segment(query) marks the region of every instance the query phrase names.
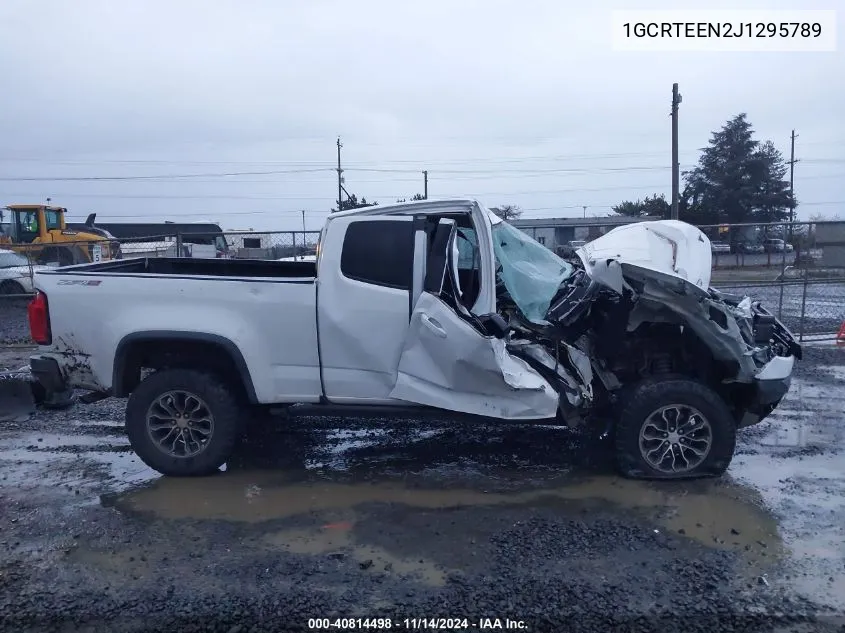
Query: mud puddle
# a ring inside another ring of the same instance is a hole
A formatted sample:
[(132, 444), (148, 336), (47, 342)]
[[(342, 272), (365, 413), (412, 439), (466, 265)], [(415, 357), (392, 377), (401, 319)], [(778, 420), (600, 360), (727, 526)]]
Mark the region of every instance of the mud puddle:
[(582, 518), (592, 504), (612, 505), (621, 513), (633, 512), (652, 521), (666, 531), (691, 538), (711, 547), (730, 549), (776, 557), (781, 545), (774, 519), (760, 507), (753, 493), (741, 487), (703, 482), (658, 485), (621, 479), (610, 475), (589, 477), (573, 482), (570, 477), (551, 486), (504, 493), (454, 486), (443, 488), (410, 487), (399, 481), (351, 483), (327, 481), (297, 481), (276, 472), (232, 472), (205, 479), (161, 479), (151, 486), (106, 500), (120, 509), (171, 519), (218, 520), (253, 523), (300, 516), (312, 517), (315, 527), (310, 532), (313, 547), (319, 547), (336, 532), (325, 533), (324, 525), (353, 524), (373, 504), (399, 504), (421, 510), (451, 509), (478, 506), (514, 506), (561, 501), (580, 501), (584, 506), (568, 504), (567, 509)]
[(292, 529), (273, 532), (266, 535), (263, 540), (265, 544), (291, 553), (313, 555), (336, 553), (342, 551), (346, 553), (365, 571), (370, 570), (377, 573), (385, 571), (413, 578), (431, 586), (443, 586), (446, 581), (447, 571), (438, 567), (434, 561), (421, 558), (402, 557), (376, 545), (357, 543), (353, 535), (354, 523), (345, 521), (325, 525), (318, 529)]
[(843, 367), (836, 365), (817, 368), (824, 379), (811, 382), (796, 379), (788, 395), (768, 421), (751, 431), (752, 437), (743, 453), (735, 457), (730, 472), (740, 482), (758, 491), (763, 502), (778, 518), (778, 529), (792, 570), (770, 581), (788, 585), (805, 597), (825, 602), (839, 609), (845, 609), (845, 483), (845, 399), (842, 387)]

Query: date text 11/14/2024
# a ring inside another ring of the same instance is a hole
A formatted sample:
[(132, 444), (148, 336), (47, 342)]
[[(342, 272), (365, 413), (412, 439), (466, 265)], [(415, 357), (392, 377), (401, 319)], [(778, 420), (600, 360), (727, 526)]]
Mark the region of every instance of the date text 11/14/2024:
[(476, 619), (462, 618), (387, 618), (310, 618), (307, 624), (309, 630), (459, 630), (527, 630), (529, 626), (522, 620), (506, 618), (480, 618)]

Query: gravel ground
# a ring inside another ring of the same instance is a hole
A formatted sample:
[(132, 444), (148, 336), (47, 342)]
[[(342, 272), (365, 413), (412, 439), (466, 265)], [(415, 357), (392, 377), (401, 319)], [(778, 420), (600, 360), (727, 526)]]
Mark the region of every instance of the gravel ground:
[(0, 297), (0, 345), (31, 343), (27, 318), (27, 309), (28, 300), (24, 298), (11, 299)]
[(309, 618), (392, 618), (393, 629), (405, 629), (403, 618), (456, 617), (475, 629), (486, 617), (523, 621), (529, 631), (841, 631), (845, 621), (845, 439), (841, 425), (845, 355), (840, 350), (808, 348), (789, 397), (768, 421), (742, 432), (730, 474), (717, 480), (651, 484), (620, 479), (612, 473), (609, 450), (558, 427), (525, 425), (457, 426), (446, 419), (414, 423), (342, 418), (254, 419), (236, 456), (218, 476), (185, 480), (158, 477), (132, 455), (122, 429), (123, 402), (111, 400), (63, 411), (44, 411), (0, 428), (0, 631), (307, 631)]
[[(458, 628), (478, 629), (486, 617), (522, 621), (528, 631), (843, 631), (845, 620), (845, 436), (843, 428), (845, 352), (832, 348), (807, 348), (789, 396), (768, 421), (739, 433), (737, 453), (728, 475), (715, 481), (637, 483), (614, 476), (610, 450), (558, 427), (518, 425), (456, 425), (448, 420), (406, 421), (330, 418), (253, 420), (235, 457), (217, 477), (183, 480), (157, 477), (131, 453), (122, 426), (124, 401), (109, 400), (63, 411), (40, 411), (27, 419), (0, 425), (0, 631), (308, 631), (308, 618), (391, 618), (393, 630), (432, 628), (403, 618), (458, 617)], [(26, 343), (25, 301), (0, 302), (0, 343)], [(18, 366), (26, 351), (0, 352), (0, 368)]]

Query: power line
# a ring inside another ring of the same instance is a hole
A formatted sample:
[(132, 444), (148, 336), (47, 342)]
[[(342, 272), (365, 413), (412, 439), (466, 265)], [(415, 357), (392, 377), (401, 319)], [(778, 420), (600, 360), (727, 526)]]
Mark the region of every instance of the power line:
[[(241, 211), (226, 212), (226, 216), (255, 215), (262, 215), (266, 214), (300, 216), (303, 210), (293, 209), (279, 210), (273, 209), (271, 210)], [(584, 205), (558, 205), (546, 207), (529, 207), (521, 209), (525, 212), (550, 211), (557, 211), (569, 209), (582, 209)], [(111, 218), (126, 219), (149, 218), (151, 214), (139, 215), (130, 214), (122, 215), (102, 214), (98, 213), (98, 218)], [(845, 200), (836, 200), (832, 201), (822, 201), (804, 202), (801, 206), (845, 205)], [(185, 212), (180, 212), (173, 217), (204, 217), (219, 211)], [(618, 203), (614, 202), (610, 204), (589, 204), (588, 208), (601, 209), (610, 209)], [(331, 212), (320, 210), (311, 210), (306, 213), (329, 216)], [(70, 216), (69, 219), (82, 221), (83, 216)]]
[[(198, 182), (196, 178), (225, 178), (254, 175), (275, 175), (337, 171), (337, 168), (314, 168), (312, 169), (253, 171), (193, 174), (185, 174), (106, 176), (56, 176), (48, 177), (38, 176), (0, 177), (0, 181), (7, 182), (66, 182), (89, 181), (173, 181)], [(629, 167), (597, 168), (593, 169), (587, 168), (536, 169), (532, 170), (525, 169), (511, 170), (506, 169), (466, 170), (439, 170), (435, 173), (441, 175), (465, 175), (494, 176), (505, 173), (534, 176), (558, 173), (566, 173), (581, 174), (660, 170), (668, 169), (668, 166), (631, 166)], [(360, 172), (417, 174), (420, 170), (410, 169), (346, 168), (342, 171), (356, 171)]]
[[(0, 182), (39, 182), (136, 181), (176, 181), (197, 182), (204, 178), (235, 178), (245, 176), (276, 176), (292, 174), (314, 173), (338, 171), (336, 167), (306, 167), (283, 169), (194, 173), (179, 173), (144, 175), (139, 174), (112, 176), (97, 175), (85, 176), (1, 176)], [(618, 173), (644, 171), (655, 171), (671, 169), (671, 165), (630, 165), (602, 167), (501, 168), (456, 169), (448, 168), (430, 171), (432, 178), (452, 175), (480, 177), (489, 175), (508, 174), (531, 176), (560, 173), (585, 174)], [(353, 167), (344, 167), (343, 171), (370, 173), (419, 174), (419, 169), (411, 167)], [(818, 165), (833, 164), (845, 164), (845, 158), (803, 158), (801, 163)], [(681, 166), (684, 170), (692, 168), (696, 165), (689, 164)], [(424, 163), (429, 166), (437, 161), (414, 161)], [(469, 158), (464, 162), (472, 162)]]
[(252, 171), (191, 174), (142, 175), (120, 176), (71, 176), (49, 177), (0, 177), (0, 181), (34, 181), (38, 182), (67, 181), (113, 181), (185, 179), (215, 177), (231, 177), (249, 175), (269, 175), (331, 171), (327, 168), (315, 168), (311, 169)]
[[(75, 193), (51, 192), (54, 197), (73, 198), (89, 198), (123, 200), (121, 199), (182, 200), (224, 199), (229, 200), (293, 200), (297, 201), (308, 200), (330, 200), (331, 196), (295, 195), (204, 194), (116, 194), (95, 192), (91, 193)], [(563, 194), (610, 191), (658, 191), (666, 187), (666, 182), (647, 185), (619, 185), (599, 187), (583, 187), (552, 189), (542, 189), (468, 192), (464, 191), (441, 193), (438, 197), (464, 196), (471, 197)], [(802, 180), (828, 179), (838, 179), (845, 178), (845, 173), (838, 173), (803, 177)], [(402, 196), (402, 192), (387, 193), (382, 192), (369, 195), (375, 199)], [(4, 196), (23, 198), (34, 194), (17, 192), (3, 194)], [(398, 182), (378, 180), (379, 181), (357, 181), (362, 182), (383, 183)], [(418, 182), (418, 179), (404, 179), (400, 182)]]
[[(561, 173), (589, 173), (660, 170), (670, 169), (670, 165), (654, 165), (650, 166), (636, 166), (593, 168), (580, 168), (516, 169), (479, 169), (475, 170), (439, 169), (434, 173), (438, 175), (463, 174), (520, 173), (542, 174)], [(388, 173), (418, 173), (417, 169), (389, 168), (364, 168), (348, 167), (345, 171)]]
[[(283, 200), (326, 200), (331, 196), (298, 195), (294, 194), (286, 195), (214, 194), (117, 194), (96, 192), (82, 193), (51, 192), (53, 196), (76, 198), (132, 199), (160, 199), (164, 200), (205, 199)], [(457, 192), (448, 190), (437, 197), (462, 196), (476, 197), (489, 196), (539, 195), (610, 191), (633, 191), (660, 190), (666, 187), (666, 182), (642, 185), (617, 185), (609, 186), (495, 191)], [(802, 180), (845, 179), (845, 171), (829, 174), (802, 176)], [(419, 178), (390, 180), (366, 180), (358, 182), (387, 184), (404, 182), (417, 183)], [(389, 193), (382, 192), (369, 195), (374, 198), (389, 198), (403, 193), (399, 192)], [(281, 184), (275, 181), (255, 180), (237, 181), (237, 184), (248, 183)], [(33, 193), (9, 192), (2, 194), (7, 197), (26, 197)], [(231, 182), (208, 181), (213, 184), (236, 184)], [(298, 184), (303, 182), (318, 183), (325, 181), (298, 181)]]
[[(664, 152), (651, 151), (647, 152), (624, 152), (563, 155), (559, 154), (526, 156), (515, 156), (511, 155), (500, 157), (491, 156), (475, 157), (436, 158), (426, 157), (411, 159), (387, 159), (356, 161), (358, 165), (374, 166), (396, 164), (436, 164), (485, 163), (491, 162), (516, 163), (535, 161), (559, 161), (586, 160), (649, 156), (662, 156)], [(245, 160), (217, 161), (161, 159), (126, 159), (70, 160), (24, 157), (0, 157), (0, 162), (42, 162), (51, 164), (76, 165), (124, 164), (129, 165), (256, 165), (302, 167), (327, 166), (326, 160), (281, 161)], [(688, 150), (688, 155), (696, 154), (698, 150)]]

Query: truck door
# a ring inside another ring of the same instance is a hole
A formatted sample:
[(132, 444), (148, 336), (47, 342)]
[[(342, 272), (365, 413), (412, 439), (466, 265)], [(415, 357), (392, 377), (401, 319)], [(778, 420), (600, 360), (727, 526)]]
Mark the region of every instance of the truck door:
[[(473, 313), (472, 298), (466, 300), (466, 293), (471, 291), (466, 279), (473, 279), (461, 265), (495, 266), (491, 248), (483, 249), (489, 257), (466, 256), (474, 249), (469, 233), (463, 236), (453, 220), (441, 219), (429, 244), (424, 262), (412, 286), (420, 288), (413, 293), (414, 307), (398, 361), (395, 386), (390, 393), (391, 398), (454, 411), (503, 419), (539, 419), (555, 417), (558, 407), (558, 394), (546, 380), (522, 360), (510, 355), (506, 349), (504, 324), (496, 314), (477, 315)], [(492, 275), (484, 275), (483, 267), (475, 277), (491, 279)], [(476, 235), (477, 240), (488, 239), (485, 233)]]
[(331, 220), (319, 260), (317, 311), (318, 333), (323, 389), (328, 401), (345, 404), (370, 403), (396, 404), (388, 397), (396, 380), (396, 369), (408, 329), (412, 305), (411, 296), (414, 262), (415, 238), (412, 216), (340, 216)]

